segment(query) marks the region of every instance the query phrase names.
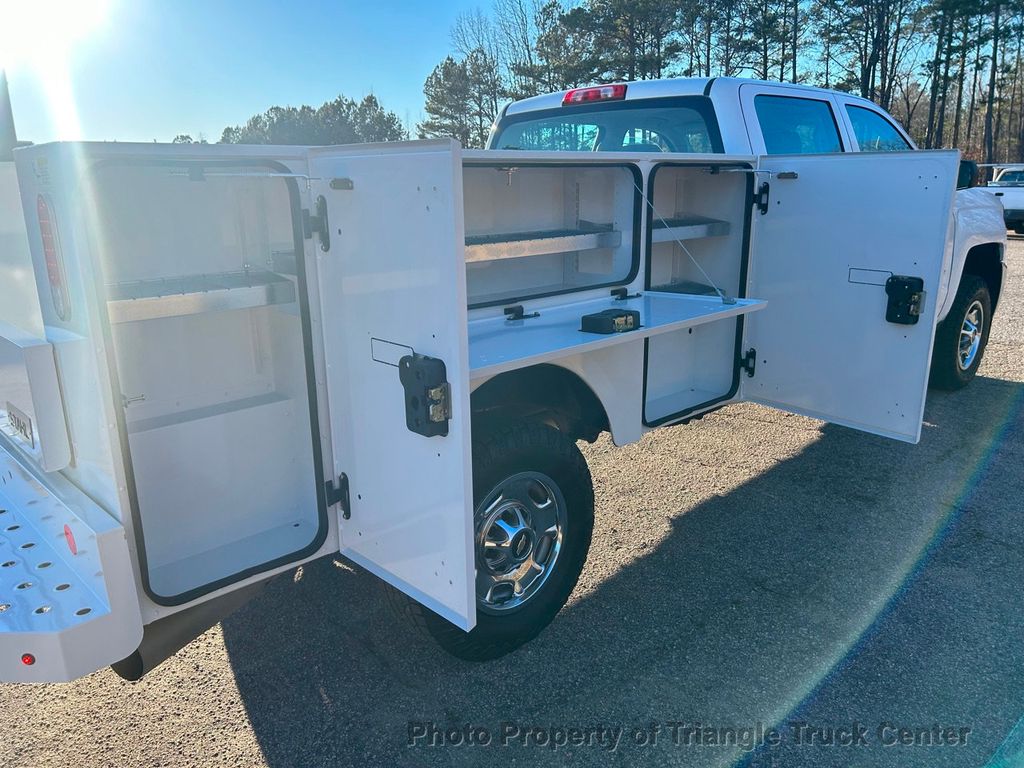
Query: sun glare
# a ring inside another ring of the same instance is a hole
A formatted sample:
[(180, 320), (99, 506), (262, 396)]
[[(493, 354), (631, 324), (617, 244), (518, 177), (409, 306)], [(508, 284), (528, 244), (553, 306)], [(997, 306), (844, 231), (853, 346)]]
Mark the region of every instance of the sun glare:
[(76, 45), (88, 39), (102, 24), (108, 15), (110, 0), (0, 0), (0, 67), (12, 73), (22, 70), (30, 72), (44, 91), (51, 120), (60, 139), (79, 139), (80, 129), (70, 75), (71, 55)]

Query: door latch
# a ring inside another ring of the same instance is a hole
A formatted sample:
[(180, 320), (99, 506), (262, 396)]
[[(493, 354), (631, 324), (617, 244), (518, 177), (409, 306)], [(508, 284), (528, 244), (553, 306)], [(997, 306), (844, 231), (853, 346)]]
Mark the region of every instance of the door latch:
[(315, 232), (319, 236), (321, 250), (325, 252), (330, 251), (330, 231), (328, 219), (327, 205), (324, 196), (320, 195), (315, 201), (316, 215), (311, 214), (309, 210), (302, 209), (304, 235), (307, 239), (312, 237)]
[(399, 376), (404, 389), (407, 428), (411, 431), (427, 437), (447, 435), (452, 410), (450, 385), (446, 378), (446, 366), (442, 360), (414, 353), (402, 357), (399, 362)]
[(924, 282), (922, 278), (918, 277), (898, 275), (891, 275), (886, 282), (885, 289), (888, 298), (886, 312), (886, 321), (896, 324), (912, 325), (918, 323), (925, 299)]

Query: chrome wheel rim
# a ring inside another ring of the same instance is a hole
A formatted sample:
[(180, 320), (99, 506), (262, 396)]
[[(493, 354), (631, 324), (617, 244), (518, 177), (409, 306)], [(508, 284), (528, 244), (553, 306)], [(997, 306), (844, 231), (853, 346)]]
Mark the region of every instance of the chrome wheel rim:
[(557, 486), (548, 476), (537, 472), (527, 472), (514, 475), (499, 483), (477, 510), (475, 543), (477, 565), (476, 588), (478, 606), (483, 612), (498, 613), (518, 609), (538, 593), (551, 575), (561, 552), (567, 517), (565, 500)]
[(975, 361), (980, 347), (984, 329), (984, 311), (980, 301), (974, 301), (967, 310), (961, 327), (957, 358), (960, 370), (968, 370)]

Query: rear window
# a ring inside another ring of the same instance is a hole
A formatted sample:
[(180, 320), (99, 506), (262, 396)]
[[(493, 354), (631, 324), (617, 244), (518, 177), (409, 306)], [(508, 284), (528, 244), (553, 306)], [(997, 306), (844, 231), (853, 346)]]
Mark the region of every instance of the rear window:
[(624, 151), (714, 153), (722, 151), (720, 138), (710, 102), (702, 96), (664, 99), (610, 102), (580, 106), (572, 106), (505, 117), (499, 124), (489, 146), (493, 149), (537, 151)]

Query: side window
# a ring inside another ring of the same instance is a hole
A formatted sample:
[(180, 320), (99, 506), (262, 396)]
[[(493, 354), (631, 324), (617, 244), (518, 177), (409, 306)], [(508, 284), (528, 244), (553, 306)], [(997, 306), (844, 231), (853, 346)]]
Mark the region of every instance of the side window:
[(846, 109), (852, 125), (859, 147), (861, 151), (904, 151), (912, 148), (892, 123), (880, 114), (870, 109), (846, 104)]
[(768, 154), (805, 154), (842, 152), (842, 147), (837, 124), (830, 105), (827, 101), (787, 96), (757, 95), (753, 101)]

